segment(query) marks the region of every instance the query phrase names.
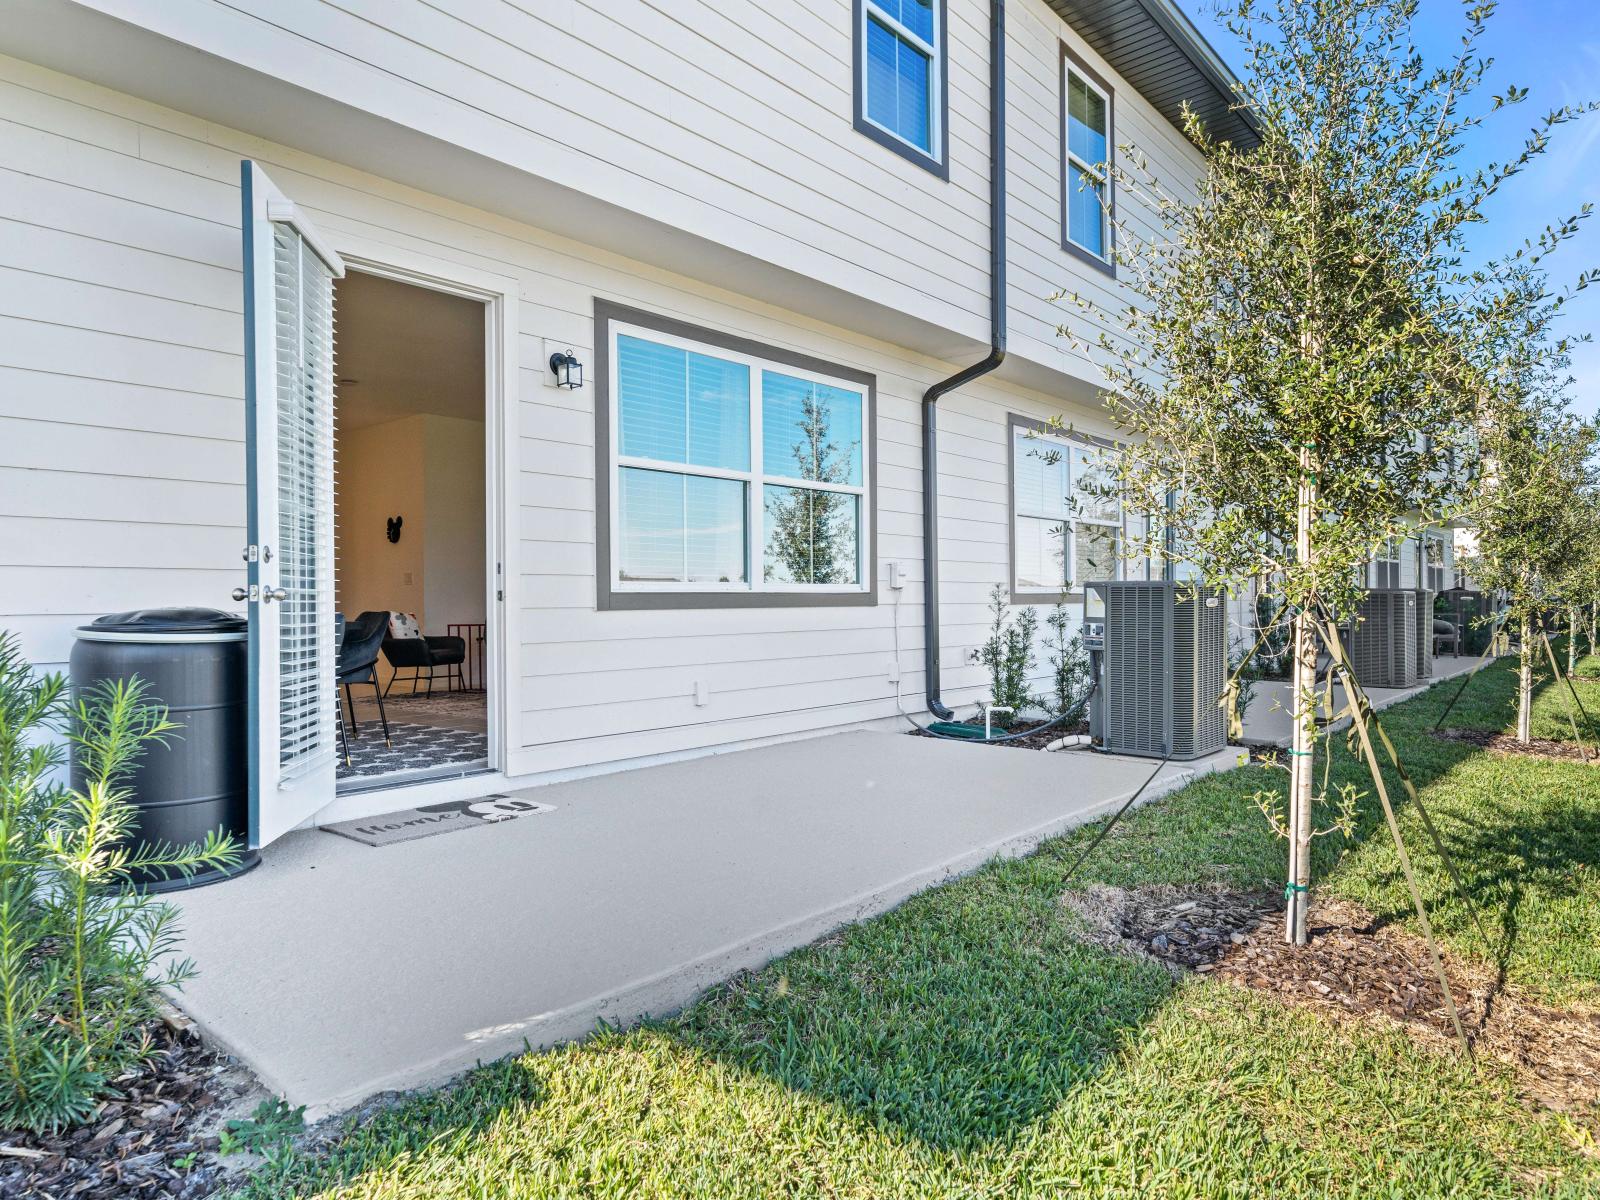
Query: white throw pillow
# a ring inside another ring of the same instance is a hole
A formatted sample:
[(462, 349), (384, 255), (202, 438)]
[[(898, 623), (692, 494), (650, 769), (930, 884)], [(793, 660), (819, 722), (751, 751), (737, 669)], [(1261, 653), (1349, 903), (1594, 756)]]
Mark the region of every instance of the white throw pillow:
[(415, 614), (391, 612), (389, 626), (390, 637), (399, 640), (420, 638), (422, 634)]

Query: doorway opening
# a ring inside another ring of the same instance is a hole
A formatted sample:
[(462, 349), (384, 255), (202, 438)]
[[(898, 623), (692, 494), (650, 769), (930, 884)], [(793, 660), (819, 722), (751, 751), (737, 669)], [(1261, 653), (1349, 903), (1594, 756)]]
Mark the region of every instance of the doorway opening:
[(337, 328), (334, 397), (336, 623), (342, 627), (338, 665), (341, 735), (336, 785), (340, 793), (425, 782), (487, 770), (491, 761), (488, 596), (486, 322), (485, 303), (352, 268), (333, 285)]

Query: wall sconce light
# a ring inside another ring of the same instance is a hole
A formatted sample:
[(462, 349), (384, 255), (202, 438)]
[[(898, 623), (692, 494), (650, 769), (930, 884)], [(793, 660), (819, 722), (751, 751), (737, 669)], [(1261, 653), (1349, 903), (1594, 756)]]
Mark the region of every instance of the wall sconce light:
[(570, 348), (565, 351), (552, 354), (549, 360), (549, 367), (556, 377), (556, 386), (572, 389), (581, 388), (583, 381), (583, 367)]

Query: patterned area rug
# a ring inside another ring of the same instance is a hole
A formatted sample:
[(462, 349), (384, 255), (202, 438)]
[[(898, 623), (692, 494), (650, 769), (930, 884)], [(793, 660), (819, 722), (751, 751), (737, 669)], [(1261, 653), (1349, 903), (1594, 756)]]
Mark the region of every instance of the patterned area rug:
[(443, 728), (390, 721), (392, 748), (384, 745), (380, 726), (375, 722), (363, 721), (362, 736), (349, 741), (350, 765), (339, 760), (338, 779), (360, 778), (486, 760), (489, 747), (486, 733)]
[(441, 685), (430, 699), (425, 693), (410, 695), (395, 691), (385, 698), (385, 707), (402, 715), (410, 712), (417, 720), (433, 714), (458, 719), (487, 717), (487, 698), (485, 692), (444, 692)]

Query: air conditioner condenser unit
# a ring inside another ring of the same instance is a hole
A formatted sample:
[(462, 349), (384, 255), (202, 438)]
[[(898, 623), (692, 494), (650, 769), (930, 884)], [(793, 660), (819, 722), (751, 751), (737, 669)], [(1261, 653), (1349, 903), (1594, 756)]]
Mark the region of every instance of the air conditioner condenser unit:
[(1107, 752), (1182, 761), (1198, 758), (1223, 749), (1227, 740), (1226, 713), (1219, 703), (1227, 677), (1227, 611), (1224, 593), (1192, 583), (1124, 581), (1086, 583), (1104, 602), (1104, 646), (1090, 724)]

